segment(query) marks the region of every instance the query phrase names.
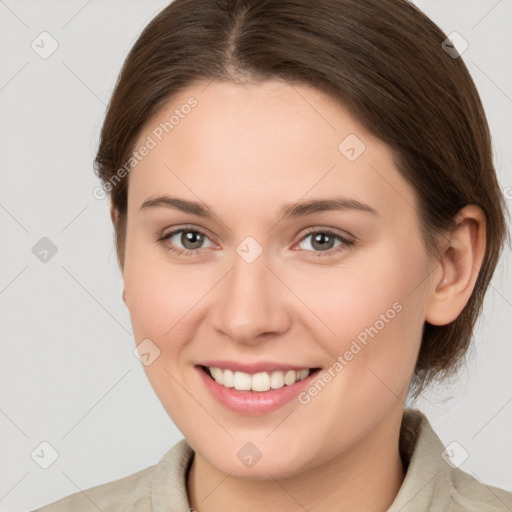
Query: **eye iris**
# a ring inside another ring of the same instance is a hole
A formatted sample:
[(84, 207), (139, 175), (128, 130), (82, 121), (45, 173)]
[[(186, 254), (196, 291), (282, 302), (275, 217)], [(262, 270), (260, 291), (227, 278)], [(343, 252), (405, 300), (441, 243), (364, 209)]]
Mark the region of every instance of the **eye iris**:
[[(312, 245), (313, 247), (322, 251), (332, 248), (332, 243), (334, 242), (334, 238), (330, 235), (326, 233), (316, 233), (312, 238)], [(315, 245), (315, 244), (319, 243), (319, 246)]]
[[(181, 238), (181, 242), (185, 248), (189, 249), (193, 249), (200, 248), (203, 242), (204, 235), (198, 232), (192, 231), (183, 231)], [(192, 247), (186, 245), (188, 243), (192, 244)]]

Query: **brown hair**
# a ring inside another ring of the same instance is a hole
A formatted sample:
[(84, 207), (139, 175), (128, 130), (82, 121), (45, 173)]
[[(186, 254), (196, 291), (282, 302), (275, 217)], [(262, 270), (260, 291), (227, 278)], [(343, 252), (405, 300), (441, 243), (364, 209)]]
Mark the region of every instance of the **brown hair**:
[(206, 0), (175, 0), (155, 17), (143, 31), (126, 58), (108, 107), (95, 162), (96, 170), (104, 186), (110, 181), (111, 201), (119, 215), (114, 229), (119, 266), (123, 269), (127, 206), (128, 175), (112, 187), (112, 178), (128, 160), (141, 131), (151, 118), (180, 91), (194, 83), (215, 80), (238, 82), (271, 79), (312, 86), (337, 99), (373, 134), (389, 145), (393, 153), (398, 170), (416, 191), (423, 239), (429, 255), (437, 255), (437, 236), (452, 226), (454, 216), (464, 205), (477, 204), (485, 211), (487, 245), (484, 259), (472, 296), (458, 318), (448, 325), (436, 326), (426, 323), (411, 389), (416, 398), (430, 382), (453, 374), (470, 344), (473, 328), (481, 309), (485, 293), (498, 261), (506, 236), (505, 202), (495, 174), (489, 128), (477, 90), (461, 57), (444, 51), (442, 44), (446, 37), (442, 30), (407, 0)]

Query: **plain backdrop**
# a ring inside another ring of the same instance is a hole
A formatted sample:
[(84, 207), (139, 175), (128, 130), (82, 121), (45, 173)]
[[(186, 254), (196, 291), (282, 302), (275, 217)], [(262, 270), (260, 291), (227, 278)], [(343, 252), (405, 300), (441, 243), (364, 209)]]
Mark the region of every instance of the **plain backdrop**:
[[(100, 184), (91, 168), (105, 109), (125, 55), (142, 29), (168, 2), (164, 0), (101, 0), (44, 1), (0, 0), (0, 140), (1, 304), (0, 511), (29, 510), (91, 486), (117, 479), (153, 464), (182, 436), (162, 408), (133, 352), (134, 344), (128, 312), (121, 299), (122, 281), (116, 262), (107, 199), (97, 200), (91, 191)], [(431, 390), (415, 406), (424, 411), (446, 446), (455, 441), (470, 454), (461, 467), (484, 482), (512, 491), (512, 285), (507, 247), (492, 282), (465, 369), (455, 379)], [(448, 34), (456, 31), (470, 44), (463, 56), (480, 92), (491, 128), (500, 184), (512, 204), (512, 0), (419, 0), (415, 2)], [(40, 466), (53, 462), (46, 470)]]

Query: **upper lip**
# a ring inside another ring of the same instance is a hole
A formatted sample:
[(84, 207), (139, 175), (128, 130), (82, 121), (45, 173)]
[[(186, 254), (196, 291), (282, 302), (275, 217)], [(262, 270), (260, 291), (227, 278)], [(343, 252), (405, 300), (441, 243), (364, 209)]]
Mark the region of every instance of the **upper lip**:
[(306, 365), (295, 365), (288, 363), (280, 363), (268, 361), (255, 362), (251, 363), (243, 363), (234, 361), (222, 360), (210, 360), (199, 363), (199, 365), (219, 368), (224, 369), (229, 369), (233, 371), (238, 371), (251, 374), (262, 372), (274, 371), (297, 370), (316, 368), (318, 367)]

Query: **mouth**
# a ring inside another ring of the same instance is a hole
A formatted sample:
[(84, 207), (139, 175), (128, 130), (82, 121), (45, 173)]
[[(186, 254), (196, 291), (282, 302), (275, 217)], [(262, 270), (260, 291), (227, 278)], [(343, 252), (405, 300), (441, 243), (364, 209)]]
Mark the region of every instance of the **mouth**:
[(197, 366), (211, 379), (224, 388), (230, 388), (239, 391), (251, 391), (259, 393), (275, 390), (290, 386), (307, 378), (321, 370), (319, 367), (311, 368), (264, 371), (255, 373), (248, 373), (240, 371), (234, 371), (230, 369), (201, 365)]

